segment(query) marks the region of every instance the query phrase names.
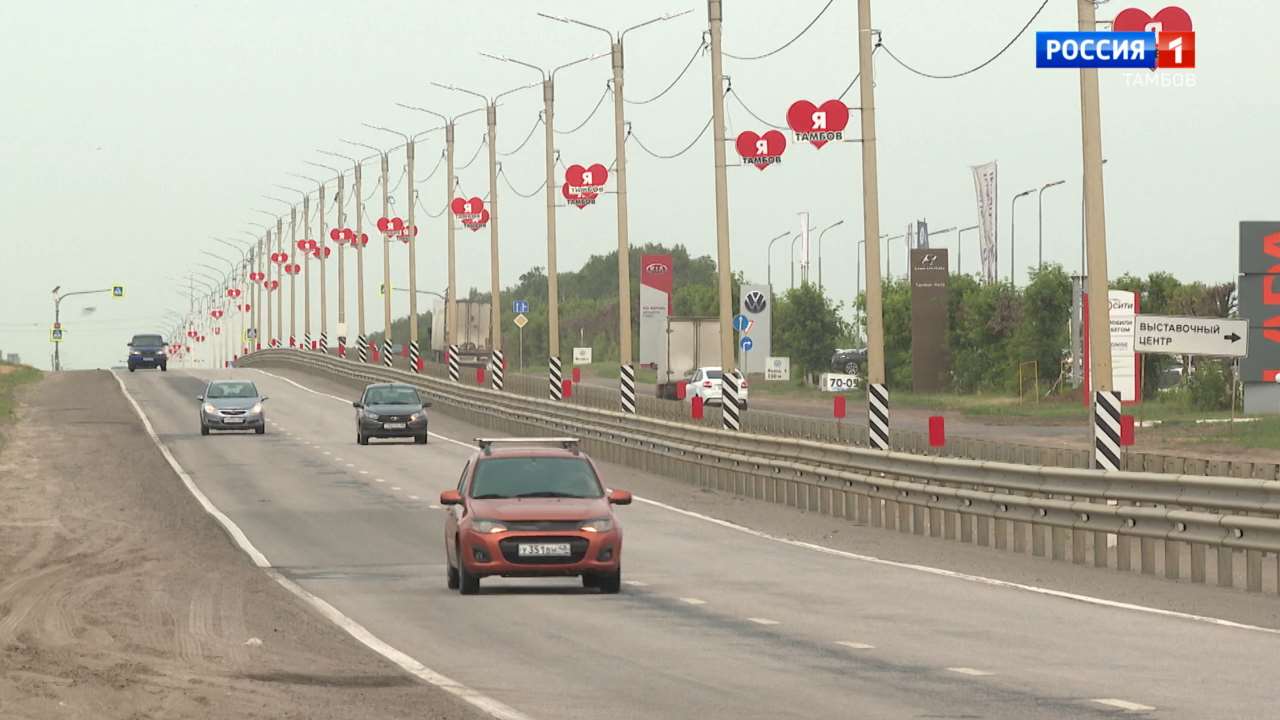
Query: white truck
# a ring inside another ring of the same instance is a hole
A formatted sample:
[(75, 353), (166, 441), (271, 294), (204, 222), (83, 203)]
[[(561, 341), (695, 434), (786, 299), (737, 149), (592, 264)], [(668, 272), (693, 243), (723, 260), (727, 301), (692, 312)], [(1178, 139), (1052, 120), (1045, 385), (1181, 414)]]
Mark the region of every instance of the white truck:
[[(488, 365), (490, 354), (491, 305), (486, 302), (458, 300), (457, 305), (459, 317), (458, 336), (452, 341), (459, 346), (459, 361), (461, 366), (482, 367)], [(438, 299), (433, 303), (431, 346), (432, 353), (440, 362), (444, 361), (447, 313), (444, 302)]]
[(656, 381), (656, 396), (665, 399), (677, 399), (677, 385), (679, 381), (687, 380), (696, 368), (721, 365), (719, 318), (705, 318), (667, 318), (664, 346), (658, 354)]

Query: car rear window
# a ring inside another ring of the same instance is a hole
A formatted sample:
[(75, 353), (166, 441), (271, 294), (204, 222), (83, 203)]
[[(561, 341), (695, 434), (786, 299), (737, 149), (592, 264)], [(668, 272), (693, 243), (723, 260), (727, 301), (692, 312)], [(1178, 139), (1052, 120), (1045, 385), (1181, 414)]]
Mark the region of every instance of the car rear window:
[(722, 370), (708, 370), (706, 374), (708, 378), (713, 379), (722, 379)]
[(530, 457), (508, 458), (484, 458), (477, 463), (474, 479), (471, 484), (471, 497), (478, 499), (537, 497), (597, 498), (603, 496), (603, 489), (590, 463), (581, 458), (543, 457)]
[(149, 347), (154, 346), (162, 346), (164, 343), (162, 337), (158, 335), (135, 335), (132, 340), (132, 345)]

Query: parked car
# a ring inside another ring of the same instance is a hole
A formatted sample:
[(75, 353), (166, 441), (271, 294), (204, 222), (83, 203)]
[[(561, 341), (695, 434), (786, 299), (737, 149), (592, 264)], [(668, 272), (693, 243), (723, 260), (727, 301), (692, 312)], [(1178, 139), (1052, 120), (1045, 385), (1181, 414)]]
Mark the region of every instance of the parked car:
[(492, 576), (515, 577), (580, 576), (583, 586), (608, 594), (619, 593), (621, 585), (622, 532), (612, 506), (631, 504), (630, 492), (606, 489), (595, 464), (581, 451), (576, 438), (477, 438), (479, 449), (465, 464), (456, 488), (440, 493), (440, 503), (448, 512), (444, 535), (447, 564), (447, 586), (466, 595), (477, 594), (482, 578)]
[(864, 376), (867, 359), (867, 348), (852, 348), (850, 349), (837, 349), (831, 359), (831, 370), (838, 373)]
[(130, 350), (127, 365), (130, 372), (134, 372), (138, 368), (158, 368), (163, 372), (167, 371), (167, 347), (161, 335), (155, 334), (136, 334), (128, 344)]
[[(686, 381), (686, 398), (691, 402), (693, 397), (701, 397), (704, 405), (722, 405), (722, 393), (723, 371), (721, 367), (713, 366), (696, 368)], [(746, 409), (748, 400), (749, 382), (743, 377), (739, 393), (739, 405), (742, 409)]]
[(431, 403), (423, 399), (416, 388), (410, 385), (393, 383), (380, 383), (367, 386), (360, 400), (353, 402), (353, 406), (356, 410), (356, 438), (359, 445), (368, 445), (371, 438), (413, 438), (417, 444), (427, 444), (429, 437), (429, 422), (426, 409)]
[(211, 430), (252, 430), (257, 434), (265, 434), (266, 426), (263, 404), (268, 398), (260, 394), (254, 383), (249, 381), (231, 380), (220, 380), (209, 382), (203, 394), (196, 397), (200, 404), (201, 435), (209, 435)]

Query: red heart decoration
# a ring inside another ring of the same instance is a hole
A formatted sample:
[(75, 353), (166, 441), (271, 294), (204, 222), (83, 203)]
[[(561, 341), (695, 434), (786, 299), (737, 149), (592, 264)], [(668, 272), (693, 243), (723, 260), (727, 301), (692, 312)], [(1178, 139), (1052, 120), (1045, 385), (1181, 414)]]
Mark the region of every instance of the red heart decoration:
[(399, 232), (405, 229), (405, 224), (402, 218), (398, 217), (392, 217), (390, 223), (390, 227), (393, 232)]
[(220, 335), (220, 332), (221, 328), (216, 326), (213, 330), (213, 331), (215, 335)]
[(376, 226), (380, 232), (385, 234), (389, 227), (389, 218), (383, 217), (377, 221)]
[(202, 335), (199, 336), (199, 341), (201, 342), (205, 342), (206, 338), (206, 336)]
[(476, 218), (485, 214), (487, 220), (487, 212), (484, 208), (484, 202), (481, 198), (472, 196), (469, 200), (461, 197), (455, 198), (451, 203), (451, 208), (454, 214), (460, 218), (464, 219), (464, 224), (466, 224), (465, 219), (469, 217)]
[(318, 258), (328, 258), (332, 251), (330, 247), (326, 246), (322, 248), (320, 247), (315, 248), (312, 252), (313, 255)]
[(238, 298), (241, 294), (241, 290), (235, 288), (231, 288), (227, 290), (227, 296), (230, 298)]
[(341, 229), (334, 227), (336, 228), (331, 229), (329, 235), (331, 240), (337, 241), (341, 234)]
[(348, 228), (343, 228), (341, 240), (345, 242), (349, 242), (355, 240), (355, 233), (352, 229)]
[(369, 237), (366, 233), (361, 233), (358, 239), (359, 246), (367, 246), (369, 241)]
[(776, 130), (769, 130), (762, 135), (758, 135), (751, 131), (745, 131), (737, 136), (736, 143), (736, 148), (739, 154), (750, 164), (754, 165), (762, 171), (772, 164), (778, 163), (786, 147), (786, 138), (782, 133)]
[(247, 313), (251, 311), (252, 307), (250, 303), (246, 303), (241, 306), (242, 311)]
[[(582, 188), (590, 188), (603, 187), (607, 181), (609, 176), (608, 169), (601, 164), (596, 163), (587, 168), (577, 164), (572, 165), (566, 169), (566, 182), (579, 194), (587, 194), (582, 192)], [(593, 196), (599, 192), (590, 192)]]
[(280, 284), (278, 280), (272, 280), (265, 283), (265, 286), (268, 291), (274, 291), (278, 289)]
[(481, 209), (479, 216), (464, 216), (462, 221), (464, 225), (473, 231), (477, 231), (486, 226), (490, 218), (490, 212), (486, 209)]
[(306, 244), (303, 249), (309, 252), (314, 252), (318, 245), (314, 239), (305, 240)]
[(579, 194), (574, 192), (569, 182), (565, 182), (562, 187), (562, 193), (568, 203), (576, 206), (581, 209), (594, 203), (596, 194)]
[(223, 315), (223, 311), (220, 309), (215, 309), (211, 311), (211, 316), (216, 319), (220, 319)]
[(800, 100), (791, 105), (787, 113), (787, 124), (796, 134), (796, 139), (802, 141), (807, 140), (818, 149), (831, 140), (839, 139), (849, 120), (849, 111), (843, 102), (838, 100), (829, 100), (818, 106), (807, 100)]
[(1170, 6), (1158, 11), (1153, 18), (1141, 9), (1131, 8), (1122, 11), (1115, 18), (1112, 25), (1112, 30), (1120, 32), (1147, 32), (1150, 25), (1159, 25), (1149, 31), (1158, 32), (1193, 32), (1193, 25), (1190, 15), (1180, 7)]

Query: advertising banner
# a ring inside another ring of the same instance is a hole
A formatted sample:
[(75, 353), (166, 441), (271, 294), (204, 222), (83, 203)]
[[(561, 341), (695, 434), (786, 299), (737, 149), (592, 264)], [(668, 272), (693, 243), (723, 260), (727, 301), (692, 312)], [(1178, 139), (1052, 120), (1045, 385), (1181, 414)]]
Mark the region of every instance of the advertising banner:
[[(1240, 274), (1237, 290), (1239, 316), (1247, 322), (1250, 343), (1248, 355), (1241, 363), (1241, 379), (1246, 385), (1246, 409), (1253, 405), (1249, 397), (1259, 392), (1249, 384), (1264, 383), (1274, 385), (1276, 376), (1280, 373), (1280, 222), (1240, 222), (1240, 241), (1239, 252)], [(1271, 388), (1265, 392), (1276, 392)]]
[[(1109, 290), (1112, 376), (1112, 389), (1119, 392), (1123, 403), (1140, 403), (1140, 387), (1139, 356), (1136, 351), (1135, 328), (1139, 302), (1137, 294), (1131, 291)], [(1085, 338), (1084, 343), (1084, 365), (1085, 377), (1083, 397), (1086, 406), (1090, 404), (1091, 390), (1088, 315), (1088, 305), (1090, 299), (1085, 293), (1084, 303)]]
[(761, 359), (769, 357), (772, 351), (771, 336), (771, 323), (772, 309), (768, 286), (763, 284), (755, 285), (742, 284), (740, 291), (740, 312), (750, 323), (750, 329), (748, 334), (752, 341), (751, 360), (747, 370), (753, 374), (765, 371)]
[(950, 383), (950, 361), (947, 338), (949, 325), (947, 296), (949, 275), (948, 253), (946, 249), (914, 248), (910, 254), (912, 383), (914, 392), (939, 392), (948, 388)]
[(640, 338), (639, 359), (640, 365), (655, 365), (664, 351), (667, 320), (671, 313), (673, 300), (673, 257), (669, 255), (642, 255), (640, 269)]
[(997, 278), (998, 256), (997, 195), (998, 191), (997, 174), (997, 163), (993, 161), (986, 164), (972, 167), (978, 211), (980, 236), (981, 278), (985, 283), (995, 283)]

